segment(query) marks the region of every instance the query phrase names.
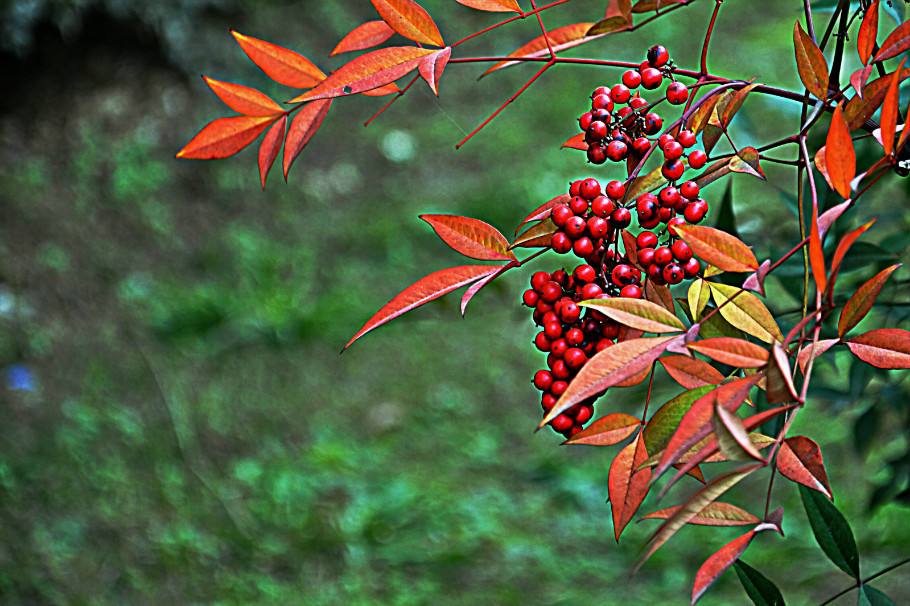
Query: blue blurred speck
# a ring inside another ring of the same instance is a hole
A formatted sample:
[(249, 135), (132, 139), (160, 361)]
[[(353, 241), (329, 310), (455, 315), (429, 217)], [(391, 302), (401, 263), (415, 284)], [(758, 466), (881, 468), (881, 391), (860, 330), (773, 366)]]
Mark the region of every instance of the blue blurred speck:
[(9, 366), (6, 370), (7, 382), (7, 386), (10, 390), (27, 391), (34, 391), (34, 378), (31, 370), (26, 366), (18, 364)]

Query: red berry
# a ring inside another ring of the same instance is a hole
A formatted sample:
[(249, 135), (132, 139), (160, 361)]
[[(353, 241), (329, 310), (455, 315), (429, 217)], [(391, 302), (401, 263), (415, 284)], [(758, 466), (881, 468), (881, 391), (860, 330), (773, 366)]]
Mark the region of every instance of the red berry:
[(623, 287), (620, 291), (620, 296), (626, 298), (640, 299), (642, 296), (642, 291), (641, 287), (635, 284), (630, 284)]
[(604, 94), (599, 94), (592, 99), (592, 110), (605, 110), (608, 112), (612, 112), (614, 108), (614, 102), (610, 95)]
[(583, 331), (578, 328), (573, 328), (566, 332), (565, 341), (570, 345), (578, 345), (584, 342), (584, 335)]
[(671, 233), (676, 233), (672, 228), (686, 224), (686, 220), (680, 216), (673, 216), (667, 223), (668, 227)]
[(658, 133), (662, 127), (663, 123), (662, 118), (657, 113), (649, 112), (645, 116), (643, 129), (646, 134), (652, 135)]
[(547, 412), (552, 409), (555, 404), (557, 400), (552, 394), (548, 393), (543, 393), (541, 400), (541, 405), (544, 411)]
[(550, 277), (549, 273), (541, 271), (537, 271), (532, 275), (530, 283), (532, 287), (536, 290), (540, 290), (546, 282), (550, 281)]
[(607, 125), (603, 122), (594, 120), (586, 130), (585, 135), (585, 142), (592, 143), (601, 141), (606, 137), (608, 130)]
[(589, 201), (592, 200), (601, 194), (601, 185), (596, 179), (588, 178), (583, 180), (580, 189), (580, 195), (585, 199)]
[(611, 119), (611, 116), (609, 111), (605, 109), (594, 109), (591, 111), (592, 117), (592, 121), (600, 121), (605, 123), (609, 123)]
[(538, 301), (539, 297), (538, 293), (532, 289), (524, 291), (522, 298), (525, 306), (531, 307), (535, 307)]
[(610, 216), (610, 223), (616, 228), (623, 229), (631, 223), (631, 214), (628, 209), (621, 207), (613, 211)]
[(535, 375), (533, 381), (536, 388), (542, 391), (548, 390), (551, 386), (553, 382), (553, 376), (548, 370), (539, 370)]
[(594, 251), (593, 243), (589, 237), (585, 236), (575, 241), (573, 245), (573, 251), (578, 257), (585, 258), (589, 257)]
[(602, 351), (606, 349), (614, 344), (610, 339), (604, 338), (598, 341), (596, 345), (596, 352)]
[(591, 202), (591, 210), (593, 214), (599, 217), (606, 217), (615, 209), (615, 205), (612, 200), (611, 200), (605, 196), (599, 196)]
[(668, 142), (662, 149), (665, 160), (674, 160), (682, 157), (684, 150), (683, 146), (677, 141), (673, 140)]
[(698, 223), (703, 220), (708, 210), (708, 205), (703, 199), (698, 199), (691, 202), (685, 209), (684, 214), (685, 219), (690, 223)]
[(696, 182), (690, 180), (683, 183), (680, 187), (680, 193), (686, 198), (693, 200), (697, 198), (700, 192), (700, 189)]
[(649, 104), (645, 99), (640, 96), (636, 94), (636, 95), (631, 98), (629, 102), (629, 107), (635, 110), (644, 108)]
[(624, 264), (619, 264), (613, 268), (611, 275), (612, 283), (618, 286), (624, 286), (633, 282), (633, 269), (630, 265)]
[(551, 341), (560, 338), (562, 335), (562, 325), (558, 322), (549, 322), (544, 325), (544, 333)]
[(540, 296), (544, 302), (552, 304), (558, 300), (562, 295), (562, 287), (556, 282), (551, 280), (543, 285), (540, 290)]
[(558, 359), (554, 361), (551, 371), (555, 379), (564, 380), (570, 377), (572, 373), (564, 359)]
[(564, 227), (568, 219), (572, 218), (575, 214), (569, 206), (565, 204), (559, 204), (552, 209), (551, 214), (551, 218), (557, 227)]
[(579, 196), (576, 196), (571, 199), (569, 203), (569, 207), (572, 212), (576, 215), (583, 215), (587, 212), (589, 204), (585, 199)]
[(618, 162), (624, 160), (628, 153), (628, 146), (623, 142), (619, 140), (613, 140), (607, 145), (606, 152), (606, 157), (613, 161)]
[(643, 155), (649, 151), (651, 147), (651, 141), (646, 137), (642, 136), (637, 138), (633, 140), (632, 149), (639, 155)]
[(678, 160), (670, 160), (664, 163), (662, 167), (662, 174), (667, 180), (672, 181), (678, 180), (683, 174), (685, 170), (685, 166), (681, 160), (677, 159)]
[(641, 71), (642, 85), (644, 89), (651, 90), (656, 89), (661, 85), (663, 77), (662, 73), (654, 67), (649, 67)]
[(596, 278), (596, 270), (591, 265), (583, 264), (576, 267), (573, 273), (574, 277), (580, 282), (586, 283), (593, 282)]
[(576, 196), (580, 195), (580, 189), (582, 180), (575, 180), (570, 183), (569, 192), (569, 196)]
[(642, 78), (641, 74), (636, 70), (631, 70), (631, 69), (624, 72), (622, 76), (622, 83), (630, 89), (635, 89), (641, 84)]
[(568, 385), (565, 381), (557, 380), (559, 381), (554, 381), (550, 389), (550, 393), (557, 398), (563, 394), (567, 390)]
[(678, 240), (671, 245), (671, 250), (676, 260), (683, 264), (690, 260), (693, 256), (693, 252), (687, 243), (682, 240)]
[(657, 284), (665, 284), (662, 273), (662, 267), (656, 263), (649, 266), (647, 272), (649, 280)]
[(620, 328), (619, 324), (615, 322), (609, 321), (603, 325), (601, 333), (604, 338), (610, 339), (614, 339), (618, 337)]
[(644, 226), (642, 222), (647, 222), (657, 217), (658, 206), (656, 197), (650, 194), (647, 194), (639, 197), (636, 202), (636, 210), (638, 215), (639, 223)]
[(675, 140), (673, 136), (669, 133), (663, 133), (658, 139), (658, 146), (663, 150), (667, 144)]
[(602, 295), (603, 291), (601, 287), (594, 283), (590, 283), (585, 285), (582, 289), (582, 295), (583, 300), (589, 300), (598, 298)]
[(610, 88), (606, 86), (599, 86), (592, 92), (591, 97), (592, 99), (598, 95), (603, 94), (610, 95)]
[(674, 210), (670, 208), (666, 207), (662, 207), (658, 209), (658, 218), (660, 222), (664, 223), (668, 223), (674, 215)]
[(617, 180), (612, 180), (607, 184), (606, 191), (608, 196), (613, 199), (621, 199), (625, 194), (625, 185), (621, 182)]
[(579, 126), (582, 132), (587, 131), (593, 121), (593, 118), (591, 112), (584, 112), (578, 119)]
[(574, 302), (571, 301), (562, 306), (559, 314), (562, 321), (567, 324), (571, 324), (575, 322), (579, 319), (581, 312), (581, 308)]
[(670, 263), (664, 267), (662, 271), (662, 277), (669, 285), (677, 284), (683, 280), (684, 274), (682, 267), (676, 263)]
[(539, 332), (535, 337), (534, 343), (538, 350), (544, 352), (550, 351), (551, 343), (544, 332)]
[(584, 234), (586, 229), (586, 222), (581, 216), (573, 216), (567, 220), (564, 227), (565, 232), (571, 240), (576, 240)]
[(622, 108), (617, 112), (617, 116), (621, 121), (625, 122), (625, 119), (630, 115), (634, 113), (634, 110), (630, 107), (627, 106)]
[(664, 266), (670, 263), (673, 259), (673, 254), (671, 248), (666, 246), (662, 246), (655, 249), (654, 254), (654, 261), (657, 265)]
[(671, 185), (665, 187), (661, 190), (659, 196), (661, 207), (673, 208), (677, 205), (680, 199), (680, 191), (675, 187)]
[(648, 231), (644, 231), (639, 233), (636, 239), (636, 242), (639, 249), (646, 248), (652, 248), (656, 246), (658, 242), (658, 236), (652, 232)]
[(687, 86), (679, 82), (673, 82), (667, 86), (666, 97), (669, 103), (675, 105), (680, 105), (686, 102), (689, 94)]
[(587, 222), (587, 233), (594, 239), (603, 238), (608, 233), (610, 225), (606, 219), (598, 216), (591, 216)]
[(587, 158), (590, 163), (597, 165), (604, 164), (607, 158), (606, 151), (606, 146), (602, 144), (591, 144), (586, 151)]
[(582, 425), (592, 418), (593, 414), (593, 407), (589, 405), (581, 405), (578, 410), (575, 416), (575, 423), (577, 424), (573, 429)]
[(615, 103), (624, 104), (628, 102), (631, 96), (631, 93), (628, 87), (623, 84), (615, 84), (610, 91), (610, 96)]
[(573, 347), (568, 349), (565, 354), (564, 359), (567, 366), (571, 369), (577, 369), (584, 365), (587, 361), (587, 357), (581, 349)]
[(647, 229), (652, 229), (658, 226), (660, 222), (659, 217), (655, 214), (647, 220), (639, 218), (639, 224), (642, 228)]
[(701, 264), (698, 260), (694, 258), (690, 258), (685, 264), (683, 268), (684, 273), (687, 278), (692, 278), (698, 275), (701, 268)]
[(676, 140), (680, 142), (685, 148), (689, 148), (695, 145), (697, 137), (693, 131), (689, 130), (683, 130), (676, 136)]
[(667, 64), (670, 58), (668, 50), (663, 45), (654, 45), (647, 51), (647, 61), (650, 66), (657, 68), (661, 67)]
[(640, 248), (638, 251), (638, 262), (644, 267), (648, 267), (654, 263), (654, 248), (650, 247)]
[(696, 169), (700, 169), (706, 164), (707, 160), (707, 156), (704, 151), (700, 150), (694, 150), (688, 154), (688, 162), (691, 168)]
[(553, 429), (559, 432), (564, 432), (569, 430), (573, 426), (574, 422), (570, 417), (563, 413), (556, 416), (550, 423)]
[(559, 338), (552, 342), (551, 347), (551, 354), (556, 358), (562, 358), (567, 350), (569, 346), (568, 342), (566, 338)]
[(567, 272), (563, 269), (559, 269), (551, 273), (551, 280), (555, 282), (561, 286), (566, 286), (569, 277)]

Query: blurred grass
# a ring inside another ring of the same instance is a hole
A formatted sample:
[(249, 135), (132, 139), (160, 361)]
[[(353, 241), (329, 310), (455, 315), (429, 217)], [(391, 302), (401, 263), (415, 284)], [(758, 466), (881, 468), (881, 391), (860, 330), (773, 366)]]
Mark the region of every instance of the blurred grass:
[[(226, 27), (285, 44), (320, 59), (349, 28), (372, 15), (368, 3), (223, 2), (150, 5), (55, 3), (20, 22), (37, 35), (5, 58), (20, 74), (0, 117), (3, 161), (0, 165), (0, 366), (28, 369), (35, 389), (2, 391), (7, 416), (0, 432), (0, 596), (9, 604), (235, 603), (374, 604), (684, 604), (696, 565), (737, 530), (686, 529), (631, 581), (628, 572), (652, 526), (632, 525), (619, 547), (613, 542), (604, 481), (612, 450), (559, 448), (553, 434), (532, 432), (539, 410), (529, 379), (543, 361), (529, 349), (532, 327), (517, 298), (526, 277), (510, 275), (478, 295), (462, 321), (453, 297), (394, 322), (339, 356), (340, 345), (393, 293), (428, 270), (461, 263), (414, 215), (437, 210), (481, 217), (507, 232), (529, 210), (587, 172), (577, 153), (560, 150), (590, 89), (608, 77), (591, 68), (555, 69), (459, 153), (451, 147), (531, 73), (521, 66), (475, 83), (476, 69), (451, 65), (437, 101), (420, 86), (367, 130), (360, 123), (383, 101), (358, 98), (339, 103), (284, 185), (275, 172), (265, 193), (259, 191), (253, 150), (218, 163), (177, 162), (172, 154), (206, 121), (224, 113), (195, 73), (257, 85), (282, 98), (236, 49)], [(907, 508), (893, 503), (868, 512), (870, 494), (887, 479), (887, 462), (907, 458), (907, 375), (865, 372), (840, 353), (819, 365), (817, 397), (795, 426), (822, 444), (839, 505), (854, 525), (866, 575), (907, 554)], [(789, 34), (800, 7), (781, 1), (725, 3), (711, 69), (795, 88)], [(811, 537), (794, 488), (780, 481), (774, 495), (785, 507), (785, 538), (766, 536), (755, 542), (745, 559), (778, 582), (792, 603), (811, 603), (850, 584), (822, 555)], [(791, 172), (769, 164), (767, 183), (736, 175), (734, 205), (740, 232), (762, 258), (786, 250), (797, 237)], [(709, 2), (700, 2), (647, 29), (582, 47), (580, 54), (634, 60), (655, 40), (668, 44), (680, 65), (693, 65)], [(892, 177), (844, 223), (850, 228), (877, 214), (881, 219), (864, 244), (862, 263), (878, 266), (907, 257), (906, 183)], [(798, 106), (756, 96), (737, 117), (738, 142), (753, 145), (788, 133), (798, 119)], [(449, 39), (493, 21), (449, 2), (426, 1)], [(881, 297), (899, 304), (869, 318), (863, 326), (907, 325), (907, 270), (900, 270)], [(798, 259), (774, 282), (770, 302), (778, 311), (799, 306), (788, 290), (802, 278)], [(535, 24), (526, 21), (476, 45), (503, 54), (535, 34)], [(744, 593), (730, 573), (703, 599), (704, 604), (743, 604)], [(548, 17), (554, 26), (597, 16), (604, 3), (581, 1)], [(638, 388), (606, 397), (597, 410), (637, 411), (643, 394)], [(735, 502), (760, 510), (763, 476), (738, 489)], [(910, 597), (898, 571), (875, 582), (900, 604)], [(859, 436), (869, 442), (864, 451), (854, 448), (853, 423), (867, 419)], [(872, 271), (847, 273), (844, 292)], [(669, 399), (673, 388), (661, 381), (655, 399)]]

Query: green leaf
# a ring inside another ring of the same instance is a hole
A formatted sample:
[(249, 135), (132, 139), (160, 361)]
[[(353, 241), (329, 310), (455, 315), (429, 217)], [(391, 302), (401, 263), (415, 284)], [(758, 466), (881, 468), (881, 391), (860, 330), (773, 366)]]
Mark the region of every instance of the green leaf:
[(737, 237), (741, 237), (736, 226), (736, 218), (733, 209), (732, 201), (733, 199), (733, 180), (728, 180), (720, 206), (716, 213), (715, 227)]
[(842, 570), (855, 578), (859, 579), (859, 557), (853, 533), (847, 521), (834, 505), (820, 492), (812, 490), (800, 485), (799, 490), (813, 532), (820, 547), (832, 562)]
[(648, 453), (657, 453), (665, 448), (686, 412), (691, 408), (694, 402), (717, 386), (708, 385), (684, 392), (665, 403), (651, 418), (645, 427), (644, 434), (645, 445)]
[(774, 583), (757, 570), (753, 568), (741, 560), (738, 560), (734, 565), (735, 572), (749, 597), (756, 606), (785, 606), (785, 602), (781, 593)]
[(894, 601), (889, 596), (869, 585), (864, 584), (858, 594), (858, 606), (896, 606)]

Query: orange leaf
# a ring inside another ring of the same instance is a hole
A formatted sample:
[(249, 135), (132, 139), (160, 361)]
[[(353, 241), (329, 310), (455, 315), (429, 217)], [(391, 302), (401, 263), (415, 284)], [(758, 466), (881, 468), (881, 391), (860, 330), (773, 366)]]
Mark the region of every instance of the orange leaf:
[(875, 218), (848, 233), (840, 240), (831, 261), (830, 278), (830, 288), (833, 290), (836, 281), (840, 266), (847, 253), (857, 239), (875, 223)]
[(477, 10), (491, 12), (515, 12), (521, 14), (521, 9), (516, 0), (455, 0), (460, 4)]
[(259, 148), (258, 157), (258, 165), (260, 174), (261, 186), (265, 190), (267, 176), (281, 148), (285, 135), (285, 130), (287, 122), (287, 116), (283, 115), (269, 130), (263, 138)]
[(367, 321), (348, 342), (343, 349), (346, 349), (363, 335), (411, 310), (500, 270), (501, 266), (477, 265), (470, 265), (448, 268), (434, 272), (420, 279), (398, 294)]
[(695, 604), (704, 594), (722, 573), (728, 569), (742, 554), (750, 544), (757, 531), (752, 530), (728, 543), (708, 558), (698, 570), (692, 591), (691, 604)]
[(401, 90), (396, 83), (392, 82), (383, 86), (365, 91), (361, 95), (369, 97), (378, 97), (392, 95), (400, 92)]
[(443, 215), (423, 214), (418, 217), (427, 222), (441, 239), (454, 250), (466, 256), (480, 260), (516, 260), (515, 254), (508, 250), (509, 243), (505, 237), (494, 227), (478, 219), (453, 215)]
[(611, 505), (615, 539), (618, 543), (620, 535), (637, 511), (647, 494), (651, 475), (651, 469), (646, 467), (639, 470), (639, 466), (648, 458), (641, 432), (635, 440), (623, 448), (616, 456), (611, 464), (608, 476), (608, 492)]
[(719, 362), (739, 368), (758, 368), (765, 365), (769, 358), (769, 352), (760, 346), (745, 340), (732, 337), (715, 337), (688, 344), (688, 348)]
[(567, 440), (564, 444), (581, 445), (606, 446), (617, 444), (632, 434), (641, 422), (638, 418), (622, 413), (611, 413), (594, 421), (590, 425)]
[(300, 109), (290, 125), (287, 135), (283, 159), (283, 172), (286, 180), (292, 164), (315, 134), (321, 125), (332, 104), (331, 98), (306, 104)]
[(488, 284), (510, 269), (519, 265), (515, 263), (510, 263), (500, 267), (500, 269), (470, 285), (463, 294), (460, 306), (463, 318), (466, 313), (466, 308), (469, 303), (478, 292)]
[(434, 45), (440, 47), (445, 46), (441, 35), (435, 23), (425, 9), (412, 0), (371, 0), (374, 7), (385, 22), (395, 31), (405, 37), (418, 43)]
[(267, 127), (279, 118), (276, 116), (235, 116), (226, 118), (219, 118), (209, 123), (182, 148), (177, 154), (177, 158), (208, 160), (224, 158), (234, 155), (248, 145)]
[(588, 148), (588, 144), (584, 141), (585, 133), (578, 133), (580, 134), (574, 135), (565, 141), (561, 146), (561, 148), (567, 148), (580, 150), (585, 152)]
[(673, 4), (684, 4), (692, 0), (638, 0), (632, 8), (632, 13), (641, 13), (653, 11), (668, 7)]
[(660, 362), (671, 377), (684, 388), (691, 389), (708, 385), (717, 385), (723, 381), (724, 376), (712, 366), (703, 360), (682, 355), (660, 358)]
[(309, 88), (315, 86), (327, 76), (314, 64), (305, 57), (296, 52), (280, 46), (242, 34), (232, 30), (232, 34), (248, 57), (269, 77), (279, 83), (294, 88)]
[(538, 207), (520, 222), (515, 231), (516, 235), (521, 227), (528, 223), (542, 220), (550, 216), (552, 208), (560, 204), (568, 204), (572, 197), (567, 194), (562, 194), (555, 197)]
[(714, 433), (720, 451), (727, 460), (743, 460), (749, 458), (763, 462), (763, 458), (756, 447), (752, 443), (750, 437), (743, 424), (742, 419), (717, 402), (715, 406), (713, 421)]
[(590, 397), (598, 395), (607, 389), (639, 375), (653, 363), (663, 352), (671, 341), (681, 339), (681, 337), (665, 336), (664, 337), (638, 338), (620, 342), (594, 355), (583, 367), (557, 402), (540, 423), (539, 427), (543, 427), (559, 414), (577, 403)]
[(283, 113), (283, 108), (265, 94), (255, 89), (241, 85), (220, 81), (204, 76), (204, 80), (211, 89), (227, 106), (241, 114), (252, 116), (271, 116)]
[(434, 94), (438, 97), (438, 83), (449, 60), (451, 55), (451, 47), (446, 47), (422, 59), (418, 67), (419, 73), (426, 82)]
[(894, 74), (900, 73), (899, 79), (903, 80), (910, 76), (910, 69), (904, 69), (880, 77), (868, 83), (864, 88), (863, 96), (850, 99), (843, 111), (850, 130), (854, 130), (860, 127), (873, 116), (883, 101)]
[(879, 368), (888, 369), (910, 369), (910, 331), (893, 328), (887, 328), (869, 331), (846, 342), (847, 346), (856, 357), (869, 364)]
[(823, 354), (833, 346), (840, 342), (840, 339), (827, 339), (820, 340), (814, 344), (808, 343), (804, 348), (799, 351), (797, 358), (798, 365), (803, 373), (805, 373), (809, 361)]
[(856, 173), (856, 158), (854, 148), (849, 129), (844, 118), (842, 106), (838, 105), (835, 109), (828, 132), (825, 147), (827, 151), (825, 158), (829, 178), (835, 189), (843, 198), (849, 198), (851, 189), (850, 184)]
[(807, 89), (819, 99), (827, 98), (827, 91), (829, 76), (828, 66), (824, 55), (812, 39), (802, 28), (798, 20), (794, 26), (793, 33), (796, 61), (800, 78)]
[[(905, 59), (902, 59), (899, 66), (892, 77), (883, 101), (881, 113), (881, 134), (883, 147), (886, 155), (891, 155), (894, 150), (894, 143), (897, 121), (899, 98), (900, 75)], [(910, 22), (906, 22), (905, 25), (910, 24)]]
[(828, 499), (833, 499), (820, 448), (813, 440), (803, 436), (795, 436), (784, 440), (777, 455), (776, 465), (781, 474), (791, 480), (823, 493)]
[(776, 342), (772, 345), (772, 355), (766, 371), (766, 396), (769, 403), (779, 403), (797, 401), (798, 397), (792, 378), (792, 373), (788, 353), (780, 343)]
[(608, 299), (597, 299), (579, 302), (579, 305), (596, 310), (621, 324), (646, 332), (658, 333), (677, 332), (685, 330), (685, 327), (677, 317), (663, 307), (645, 299), (635, 299), (620, 297), (616, 297)]
[(859, 287), (855, 293), (849, 298), (841, 313), (838, 324), (838, 335), (842, 337), (860, 322), (871, 309), (875, 301), (891, 274), (900, 267), (900, 264), (895, 264), (883, 270)]
[(341, 67), (313, 89), (295, 98), (290, 102), (297, 102), (351, 95), (365, 92), (393, 82), (417, 68), (423, 58), (438, 51), (410, 46), (403, 47), (386, 47), (358, 56)]
[(825, 291), (827, 283), (825, 262), (818, 222), (818, 210), (817, 205), (813, 205), (810, 223), (809, 248), (809, 259), (813, 276), (818, 292), (821, 293)]
[(510, 250), (516, 248), (523, 247), (521, 248), (550, 247), (552, 236), (559, 228), (549, 218), (530, 227), (520, 235), (516, 237), (509, 247)]
[[(593, 23), (576, 23), (556, 28), (548, 32), (550, 42), (554, 52), (571, 48), (598, 38), (604, 35), (587, 36), (588, 31)], [(549, 52), (544, 37), (540, 35), (511, 53), (507, 57), (533, 57), (542, 55)], [(518, 61), (500, 61), (485, 71), (482, 76), (518, 63)]]
[[(687, 523), (695, 525), (712, 526), (737, 526), (758, 524), (760, 520), (752, 514), (732, 504), (721, 502), (715, 502), (708, 505), (689, 520)], [(668, 519), (679, 511), (680, 506), (672, 506), (645, 515), (641, 519)]]
[(605, 34), (630, 28), (632, 25), (632, 17), (631, 0), (610, 0), (606, 12), (605, 17), (593, 25), (587, 33), (588, 35)]
[(894, 57), (910, 49), (910, 21), (905, 21), (889, 34), (874, 57), (873, 62), (880, 62)]
[(867, 64), (875, 46), (878, 28), (879, 0), (875, 0), (866, 10), (859, 30), (857, 42), (857, 49), (861, 62), (865, 65)]
[(759, 267), (759, 263), (749, 247), (736, 237), (721, 230), (705, 226), (685, 225), (674, 227), (675, 231), (692, 249), (694, 253), (708, 263), (724, 271), (735, 272), (749, 272), (754, 271)]
[(383, 20), (373, 20), (359, 25), (346, 35), (336, 46), (329, 55), (332, 56), (343, 53), (369, 49), (383, 43), (393, 36), (395, 32)]

